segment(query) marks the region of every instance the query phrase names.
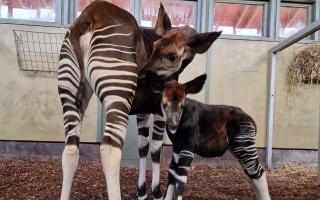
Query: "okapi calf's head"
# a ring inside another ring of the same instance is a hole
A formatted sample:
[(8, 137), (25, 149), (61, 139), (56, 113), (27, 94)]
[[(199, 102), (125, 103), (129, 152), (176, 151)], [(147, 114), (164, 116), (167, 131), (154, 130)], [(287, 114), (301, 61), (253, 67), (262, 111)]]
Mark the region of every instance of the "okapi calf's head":
[(151, 54), (146, 63), (143, 69), (144, 72), (148, 71), (152, 71), (162, 78), (166, 78), (178, 71), (182, 72), (181, 66), (184, 61), (192, 60), (196, 53), (201, 54), (207, 51), (211, 45), (221, 34), (221, 32), (212, 32), (202, 33), (198, 34), (196, 30), (189, 26), (177, 27), (172, 28), (170, 20), (164, 9), (163, 5), (161, 3), (160, 7), (158, 17), (155, 28), (156, 34), (161, 37), (153, 42), (153, 46)]
[(166, 123), (167, 128), (173, 135), (176, 131), (179, 126), (184, 107), (185, 102), (187, 94), (195, 94), (201, 91), (205, 82), (206, 78), (206, 74), (201, 75), (190, 81), (183, 84), (178, 83), (176, 80), (171, 80), (166, 82), (162, 80), (155, 74), (149, 71), (146, 76), (148, 83), (150, 87), (154, 92), (162, 94), (161, 107)]

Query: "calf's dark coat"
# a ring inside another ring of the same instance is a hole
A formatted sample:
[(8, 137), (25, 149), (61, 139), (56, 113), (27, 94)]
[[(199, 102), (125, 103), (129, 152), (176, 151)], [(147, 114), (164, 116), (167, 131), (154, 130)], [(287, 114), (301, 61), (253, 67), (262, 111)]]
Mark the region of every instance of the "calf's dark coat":
[(153, 89), (162, 92), (161, 106), (166, 122), (166, 129), (169, 137), (173, 144), (173, 155), (169, 170), (169, 181), (166, 199), (171, 199), (175, 190), (177, 199), (181, 199), (186, 186), (187, 176), (189, 170), (195, 153), (204, 157), (213, 157), (222, 156), (228, 149), (237, 158), (246, 173), (251, 180), (256, 194), (257, 199), (261, 199), (265, 200), (270, 199), (264, 170), (259, 161), (255, 144), (256, 129), (256, 124), (252, 118), (240, 108), (226, 105), (209, 105), (187, 98), (186, 95), (190, 93), (198, 93), (202, 88), (206, 79), (206, 75), (200, 76), (184, 84), (180, 84), (175, 80), (164, 83), (156, 77), (153, 73), (149, 73), (147, 79)]

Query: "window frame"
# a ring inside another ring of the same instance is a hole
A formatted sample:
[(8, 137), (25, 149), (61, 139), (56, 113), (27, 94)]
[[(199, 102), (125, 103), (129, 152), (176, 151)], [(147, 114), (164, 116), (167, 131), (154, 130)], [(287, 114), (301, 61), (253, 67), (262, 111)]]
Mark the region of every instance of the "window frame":
[(263, 5), (263, 15), (262, 24), (263, 28), (262, 32), (262, 36), (239, 35), (235, 35), (225, 34), (222, 33), (221, 38), (226, 39), (230, 39), (251, 40), (270, 40), (270, 13), (269, 15), (270, 6), (268, 1), (264, 1), (236, 0), (212, 0), (214, 1), (210, 1), (209, 20), (208, 27), (208, 31), (213, 31), (214, 18), (215, 10), (215, 3), (225, 3), (234, 4), (255, 5)]
[[(160, 3), (160, 1), (165, 2), (173, 2), (186, 1), (186, 2), (195, 4), (196, 8), (196, 19), (195, 21), (196, 25), (195, 27), (197, 31), (199, 31), (201, 26), (201, 17), (203, 12), (202, 11), (201, 6), (201, 2), (206, 1), (207, 0), (194, 0), (190, 1), (184, 0), (159, 0)], [(68, 6), (69, 13), (68, 20), (66, 20), (64, 24), (66, 27), (70, 26), (72, 21), (76, 18), (76, 11), (77, 7), (76, 2), (78, 0), (70, 0), (66, 2), (70, 2)], [(141, 21), (142, 17), (141, 13), (142, 9), (142, 0), (133, 0), (133, 13), (132, 13), (135, 18), (136, 19), (139, 26), (141, 25)], [(65, 13), (67, 12), (66, 10)]]
[[(221, 39), (232, 39), (262, 41), (280, 41), (286, 38), (279, 37), (280, 27), (280, 12), (281, 6), (286, 5), (292, 7), (308, 7), (308, 24), (316, 20), (320, 19), (320, 2), (317, 0), (290, 0), (286, 1), (278, 0), (266, 0), (262, 1), (254, 0), (195, 0), (189, 1), (185, 0), (190, 3), (191, 2), (195, 5), (196, 9), (195, 8), (196, 13), (195, 28), (198, 32), (213, 31), (214, 16), (215, 10), (214, 12), (215, 3), (235, 3), (240, 4), (263, 5), (264, 9), (263, 18), (263, 36), (254, 36), (232, 35), (222, 34)], [(56, 0), (56, 21), (52, 22), (29, 20), (0, 18), (0, 24), (30, 25), (31, 26), (58, 27), (68, 28), (76, 17), (76, 0)], [(142, 0), (133, 0), (133, 15), (136, 19), (139, 25), (141, 25)], [(320, 31), (317, 31), (311, 38), (301, 41), (305, 42), (319, 41), (320, 37)], [(165, 2), (178, 2), (183, 0), (161, 0)]]
[(55, 0), (56, 4), (55, 13), (55, 22), (44, 21), (36, 20), (28, 20), (20, 19), (4, 18), (0, 18), (0, 24), (11, 24), (22, 25), (41, 26), (57, 27), (61, 27), (63, 23), (63, 16), (62, 9), (64, 6), (62, 5), (69, 1), (57, 0)]
[[(183, 2), (183, 1), (194, 4), (195, 6), (195, 15), (196, 19), (195, 20), (195, 24), (194, 28), (198, 31), (200, 31), (201, 25), (201, 17), (204, 12), (202, 11), (201, 4), (202, 1), (206, 1), (204, 0), (170, 0), (159, 0), (159, 4), (161, 2)], [(139, 18), (135, 16), (137, 21), (140, 26), (141, 24), (142, 15), (141, 17), (142, 8), (142, 0), (134, 0), (134, 2), (139, 2), (138, 8)]]
[[(289, 37), (280, 37), (280, 25), (281, 7), (285, 7), (302, 8), (307, 8), (308, 15), (307, 18), (307, 26), (315, 20), (316, 20), (315, 11), (315, 4), (313, 4), (308, 1), (282, 1), (278, 0), (279, 2), (278, 3), (277, 10), (277, 14), (275, 34), (275, 40), (277, 41), (281, 41)], [(311, 37), (305, 39), (302, 41), (313, 41), (317, 39), (316, 36), (316, 34), (312, 34)]]

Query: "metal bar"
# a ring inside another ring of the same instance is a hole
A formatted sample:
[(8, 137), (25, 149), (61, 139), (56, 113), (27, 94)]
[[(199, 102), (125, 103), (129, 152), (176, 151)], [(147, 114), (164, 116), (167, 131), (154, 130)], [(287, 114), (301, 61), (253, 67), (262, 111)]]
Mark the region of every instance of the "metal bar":
[(315, 21), (308, 26), (294, 34), (285, 40), (282, 41), (277, 45), (271, 48), (271, 52), (275, 53), (280, 51), (286, 48), (299, 41), (317, 31), (320, 29), (320, 21), (319, 19)]
[(274, 10), (274, 15), (273, 17), (275, 28), (273, 27), (274, 28), (273, 33), (273, 39), (276, 39), (274, 40), (279, 41), (280, 29), (280, 14), (281, 4), (281, 0), (274, 0), (273, 3), (274, 3), (273, 7), (274, 5), (273, 12)]
[[(211, 95), (210, 92), (210, 88), (212, 76), (211, 75), (212, 56), (212, 47), (210, 47), (206, 54), (206, 68), (207, 80), (205, 86), (205, 103), (209, 104), (210, 102), (210, 96), (214, 95), (213, 94), (212, 89), (214, 87), (211, 87)], [(213, 31), (213, 25), (214, 7), (214, 0), (207, 0), (209, 1), (205, 1), (203, 6), (202, 7), (202, 12), (206, 12), (201, 14), (203, 14), (208, 13), (207, 18), (208, 16), (207, 21), (206, 26), (207, 24), (206, 30), (209, 31)]]
[(319, 186), (320, 184), (320, 102), (319, 104), (319, 122), (318, 126), (319, 130), (318, 142), (319, 140), (318, 147), (318, 173), (317, 182)]
[(275, 97), (276, 67), (276, 57), (277, 53), (306, 37), (310, 35), (320, 29), (320, 20), (317, 20), (308, 26), (294, 34), (290, 37), (284, 40), (277, 45), (271, 48), (270, 51), (269, 74), (269, 85), (268, 108), (267, 139), (267, 151), (266, 160), (267, 168), (270, 169), (272, 168), (272, 145), (274, 118), (274, 101)]
[(195, 27), (198, 32), (205, 32), (206, 25), (206, 21), (205, 17), (206, 9), (204, 7), (205, 3), (206, 5), (206, 0), (199, 0), (198, 2), (197, 0), (196, 9), (196, 22)]
[(276, 81), (275, 78), (276, 73), (275, 69), (276, 63), (276, 54), (272, 52), (270, 52), (270, 61), (269, 66), (270, 64), (269, 71), (269, 96), (268, 113), (268, 117), (267, 136), (267, 151), (266, 160), (267, 168), (270, 169), (272, 168), (272, 153), (273, 133), (274, 113), (274, 109), (275, 81)]
[(55, 1), (56, 3), (56, 9), (55, 7), (56, 18), (55, 20), (57, 24), (62, 25), (62, 7), (61, 0), (57, 0)]
[(134, 15), (139, 26), (141, 26), (142, 12), (142, 0), (137, 0), (133, 2), (134, 12), (133, 10), (134, 14)]
[(275, 0), (271, 1), (270, 0), (268, 11), (269, 16), (268, 25), (268, 32), (267, 36), (271, 39), (273, 40), (275, 37), (276, 18), (277, 14), (276, 16), (277, 10), (276, 12), (277, 8), (277, 4)]
[[(320, 1), (316, 1), (313, 5), (314, 20), (316, 20), (320, 19)], [(316, 35), (315, 33), (315, 37), (314, 40), (318, 41), (320, 37), (318, 36), (320, 36), (319, 33), (320, 35), (319, 31)]]

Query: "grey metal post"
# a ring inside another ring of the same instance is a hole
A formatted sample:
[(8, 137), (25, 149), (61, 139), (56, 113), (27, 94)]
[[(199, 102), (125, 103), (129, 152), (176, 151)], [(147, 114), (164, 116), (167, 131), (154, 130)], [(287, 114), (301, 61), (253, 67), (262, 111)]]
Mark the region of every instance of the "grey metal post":
[(271, 169), (272, 165), (272, 148), (273, 136), (274, 108), (275, 89), (276, 73), (276, 67), (275, 69), (276, 63), (276, 52), (270, 51), (270, 61), (269, 66), (270, 64), (269, 71), (269, 96), (268, 113), (268, 117), (267, 136), (267, 151), (266, 160), (267, 168), (270, 169)]
[(267, 153), (266, 160), (267, 168), (270, 169), (272, 168), (272, 145), (274, 118), (274, 109), (275, 87), (275, 83), (276, 79), (275, 75), (276, 75), (275, 69), (276, 61), (276, 57), (277, 53), (297, 42), (310, 35), (316, 31), (320, 29), (320, 19), (319, 19), (314, 22), (308, 26), (294, 34), (288, 38), (284, 40), (277, 45), (271, 48), (270, 52), (269, 75), (269, 85), (268, 108), (268, 116), (267, 121), (268, 119), (267, 128)]
[(319, 186), (320, 184), (320, 102), (319, 104), (319, 122), (318, 126), (319, 130), (318, 142), (319, 140), (318, 147), (318, 175), (317, 182)]

